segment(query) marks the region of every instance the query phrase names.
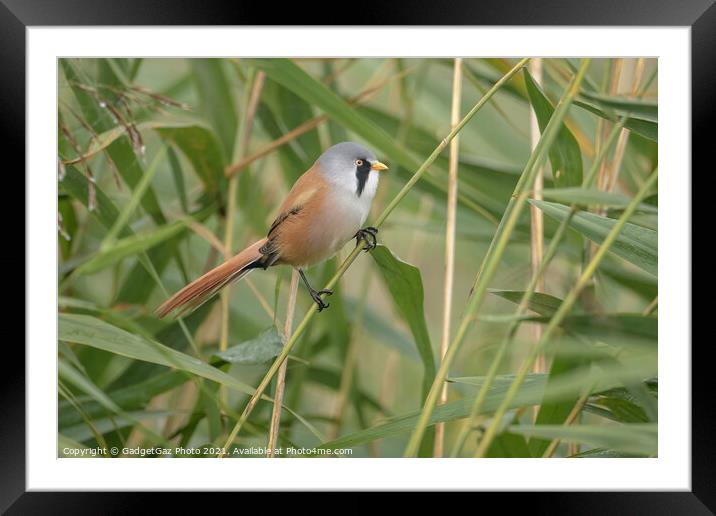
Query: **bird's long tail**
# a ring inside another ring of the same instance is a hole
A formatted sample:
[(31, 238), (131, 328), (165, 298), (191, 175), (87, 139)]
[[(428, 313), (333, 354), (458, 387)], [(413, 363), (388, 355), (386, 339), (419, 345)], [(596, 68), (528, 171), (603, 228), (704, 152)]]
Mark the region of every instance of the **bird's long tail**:
[(226, 285), (241, 278), (259, 265), (264, 257), (259, 250), (266, 242), (266, 237), (251, 245), (239, 253), (192, 282), (173, 295), (154, 311), (156, 315), (161, 318), (177, 309), (181, 309), (178, 315), (197, 308), (213, 296)]

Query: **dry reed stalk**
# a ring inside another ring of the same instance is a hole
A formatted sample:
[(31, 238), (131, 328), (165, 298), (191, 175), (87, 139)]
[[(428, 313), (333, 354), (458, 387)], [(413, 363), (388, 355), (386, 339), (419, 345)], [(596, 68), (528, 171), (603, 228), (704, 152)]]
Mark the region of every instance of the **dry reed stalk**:
[[(277, 373), (276, 384), (267, 449), (267, 458), (274, 458), (280, 425), (280, 420), (285, 389), (285, 381), (287, 365), (287, 359), (281, 365)], [(284, 329), (284, 336), (287, 341), (291, 336), (298, 286), (298, 280), (299, 276), (297, 270), (293, 268), (292, 272)]]
[[(610, 81), (608, 92), (609, 95), (616, 95), (618, 92), (624, 60), (623, 58), (618, 58), (613, 60), (611, 64)], [(609, 161), (605, 160), (602, 165), (599, 172), (597, 182), (597, 189), (602, 190), (606, 187), (606, 182), (609, 169)], [(601, 141), (606, 140), (607, 134), (612, 129), (613, 124), (605, 121), (602, 125)]]
[[(616, 184), (624, 155), (630, 132), (628, 128), (623, 128), (620, 134), (612, 161), (609, 164), (608, 172), (605, 187), (606, 191), (612, 191)], [(637, 59), (634, 65), (632, 84), (630, 95), (636, 98), (639, 92), (639, 88), (643, 78), (645, 67), (645, 58), (642, 57)]]
[[(459, 134), (451, 141), (449, 151), (449, 166), (447, 206), (447, 215), (445, 239), (445, 257), (442, 330), (440, 346), (440, 359), (442, 360), (447, 350), (450, 340), (450, 324), (452, 308), (452, 300), (454, 277), (455, 233), (458, 180), (459, 146)], [(462, 77), (462, 58), (455, 58), (454, 63), (451, 115), (451, 127), (454, 128), (460, 121), (461, 89)], [(445, 427), (445, 423), (436, 424), (433, 457), (443, 457)], [(444, 382), (440, 395), (438, 404), (446, 404), (448, 396), (448, 385)]]
[[(543, 211), (534, 205), (530, 205), (531, 234), (531, 258), (530, 262), (532, 275), (537, 274), (544, 255), (544, 224)], [(530, 147), (532, 153), (539, 141), (541, 135), (538, 121), (534, 110), (530, 110)], [(543, 62), (541, 58), (537, 58), (530, 61), (529, 70), (536, 83), (541, 86), (543, 79)], [(542, 192), (544, 181), (544, 166), (538, 168), (535, 179), (533, 198), (537, 200), (542, 200)], [(544, 354), (540, 354), (535, 361), (533, 368), (534, 373), (546, 373), (546, 360)], [(530, 328), (536, 343), (542, 335), (542, 324), (532, 324)], [(544, 280), (542, 275), (535, 285), (535, 291), (544, 292)], [(540, 408), (535, 406), (534, 413), (535, 419)]]

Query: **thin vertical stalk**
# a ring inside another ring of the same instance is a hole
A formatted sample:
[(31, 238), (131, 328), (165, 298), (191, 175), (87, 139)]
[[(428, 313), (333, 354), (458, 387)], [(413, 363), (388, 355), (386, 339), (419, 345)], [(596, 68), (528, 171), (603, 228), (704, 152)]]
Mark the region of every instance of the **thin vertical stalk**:
[[(544, 253), (544, 214), (536, 205), (530, 205), (531, 248), (530, 261), (532, 274), (535, 279), (535, 289), (540, 292), (544, 290), (544, 281), (543, 276), (537, 276)], [(540, 130), (535, 111), (530, 109), (530, 131), (531, 149), (533, 152), (539, 140)], [(533, 199), (542, 200), (542, 192), (544, 181), (544, 167), (540, 167), (537, 172), (534, 184), (534, 190)], [(538, 58), (532, 60), (529, 65), (531, 74), (538, 85), (542, 85), (542, 59)], [(545, 357), (541, 353), (535, 362), (533, 372), (542, 373), (546, 371)], [(531, 328), (535, 343), (541, 337), (542, 329), (541, 324), (533, 324)], [(539, 409), (535, 406), (535, 418)]]
[[(246, 80), (244, 95), (244, 116), (237, 132), (237, 137), (234, 146), (234, 158), (237, 159), (245, 155), (247, 148), (254, 117), (263, 85), (264, 72), (254, 75), (253, 69), (251, 69)], [(224, 248), (231, 254), (233, 249), (233, 242), (234, 222), (236, 210), (238, 182), (238, 177), (234, 176), (229, 180), (228, 189), (228, 204), (226, 212), (226, 223), (224, 241)], [(219, 345), (220, 351), (225, 351), (228, 346), (229, 324), (229, 304), (231, 288), (229, 284), (222, 290), (221, 297), (222, 316), (221, 323), (221, 335)]]
[(457, 331), (441, 364), (403, 456), (410, 457), (416, 456), (422, 438), (436, 404), (438, 395), (447, 376), (450, 366), (457, 355), (466, 334), (483, 302), (488, 285), (494, 275), (527, 199), (527, 194), (532, 187), (537, 167), (545, 161), (546, 154), (554, 141), (570, 106), (578, 92), (590, 60), (585, 59), (565, 91), (542, 135), (536, 149), (531, 155), (519, 179), (476, 277), (469, 302)]
[[(623, 58), (616, 58), (611, 63), (609, 80), (608, 95), (616, 95), (618, 91), (624, 60)], [(609, 172), (609, 162), (604, 162), (599, 172), (597, 184), (597, 188), (601, 190), (605, 189)], [(605, 121), (604, 126), (603, 124), (604, 137), (606, 137), (606, 132), (608, 131), (609, 123)]]
[[(614, 156), (610, 164), (606, 182), (605, 190), (609, 192), (613, 190), (616, 184), (630, 133), (629, 129), (623, 128), (620, 135), (615, 151)], [(634, 68), (632, 83), (632, 88), (630, 93), (632, 97), (637, 97), (639, 93), (639, 87), (642, 81), (645, 69), (645, 58), (637, 58)]]
[[(494, 85), (473, 107), (460, 122), (439, 144), (387, 206), (373, 225), (378, 229), (439, 156), (457, 134), (503, 85), (507, 82), (528, 62), (530, 58), (523, 58), (512, 69), (499, 80)], [(293, 334), (260, 383), (231, 432), (223, 448), (228, 449), (260, 398), (281, 364), (317, 312), (316, 305), (312, 304)], [(325, 288), (330, 289), (336, 284), (355, 260), (362, 250), (362, 246), (356, 246), (339, 267)], [(225, 453), (219, 453), (217, 457), (222, 457)]]
[[(447, 207), (447, 216), (445, 238), (445, 255), (442, 332), (440, 346), (440, 359), (442, 360), (447, 351), (450, 339), (450, 322), (452, 310), (452, 300), (454, 277), (455, 232), (458, 182), (459, 147), (459, 136), (456, 136), (450, 144)], [(462, 58), (455, 58), (454, 63), (451, 115), (451, 126), (455, 127), (459, 121), (460, 114), (462, 71)], [(445, 424), (441, 422), (436, 427), (435, 432), (434, 457), (443, 457)], [(448, 385), (444, 382), (440, 395), (439, 404), (447, 403), (448, 391)]]
[(498, 408), (492, 416), (492, 421), (481, 440), (476, 453), (475, 457), (483, 457), (496, 435), (498, 427), (508, 408), (525, 379), (537, 356), (544, 348), (551, 338), (553, 334), (574, 306), (582, 290), (586, 286), (609, 249), (612, 245), (628, 220), (656, 181), (659, 173), (655, 170), (636, 194), (597, 250), (593, 257), (584, 269), (577, 281), (548, 323), (540, 340), (532, 350), (516, 375), (506, 394)]
[[(285, 389), (285, 381), (287, 365), (287, 361), (284, 361), (278, 371), (276, 379), (276, 385), (267, 448), (267, 457), (271, 458), (275, 457), (276, 445), (278, 441), (278, 437), (280, 425), (280, 420)], [(284, 335), (287, 340), (291, 336), (298, 286), (298, 281), (299, 275), (297, 270), (293, 268), (290, 285), (284, 328)]]

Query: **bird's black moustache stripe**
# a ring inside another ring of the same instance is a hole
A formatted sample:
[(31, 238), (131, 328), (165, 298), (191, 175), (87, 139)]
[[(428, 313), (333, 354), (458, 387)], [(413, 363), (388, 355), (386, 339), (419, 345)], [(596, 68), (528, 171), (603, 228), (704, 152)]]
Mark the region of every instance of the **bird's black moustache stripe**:
[(368, 178), (371, 171), (371, 165), (368, 160), (362, 158), (362, 164), (356, 167), (357, 188), (356, 193), (358, 197), (360, 197), (365, 187)]

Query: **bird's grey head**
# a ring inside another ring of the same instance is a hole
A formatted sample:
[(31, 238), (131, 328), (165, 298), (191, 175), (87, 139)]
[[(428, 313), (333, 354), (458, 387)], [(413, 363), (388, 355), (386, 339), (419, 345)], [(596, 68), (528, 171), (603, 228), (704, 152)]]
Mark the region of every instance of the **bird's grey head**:
[(377, 173), (382, 170), (387, 170), (386, 166), (377, 160), (376, 155), (370, 150), (359, 144), (351, 142), (343, 142), (335, 145), (326, 150), (319, 158), (320, 167), (325, 178), (336, 185), (351, 189), (360, 197), (371, 174), (375, 174), (377, 179)]

